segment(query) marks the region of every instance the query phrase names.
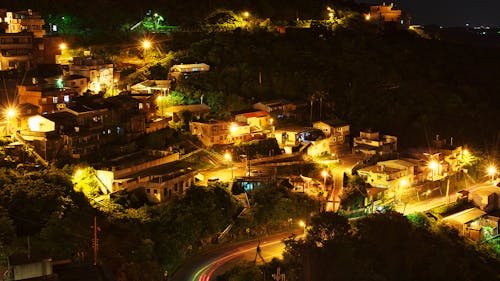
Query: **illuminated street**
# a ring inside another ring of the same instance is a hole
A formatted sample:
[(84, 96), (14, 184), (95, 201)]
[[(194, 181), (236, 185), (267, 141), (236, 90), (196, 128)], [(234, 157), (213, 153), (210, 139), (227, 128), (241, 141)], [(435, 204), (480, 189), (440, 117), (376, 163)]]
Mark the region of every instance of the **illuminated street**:
[[(234, 243), (215, 249), (204, 255), (193, 259), (188, 262), (176, 272), (172, 279), (174, 281), (183, 281), (187, 280), (194, 281), (204, 281), (215, 280), (216, 276), (222, 273), (241, 261), (253, 261), (256, 256), (256, 251), (259, 240), (250, 240), (252, 241)], [(282, 240), (289, 237), (291, 233), (287, 232), (266, 237), (260, 240), (261, 255), (264, 260), (268, 262), (274, 258), (281, 258), (284, 248)], [(262, 260), (257, 256), (257, 264), (261, 264)]]

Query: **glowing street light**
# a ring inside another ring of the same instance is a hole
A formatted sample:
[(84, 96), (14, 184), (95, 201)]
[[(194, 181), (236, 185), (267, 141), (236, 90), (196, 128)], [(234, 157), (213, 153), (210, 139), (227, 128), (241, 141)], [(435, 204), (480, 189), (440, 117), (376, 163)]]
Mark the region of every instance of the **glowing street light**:
[(17, 116), (17, 112), (15, 108), (9, 108), (5, 111), (5, 115), (7, 122), (6, 121), (7, 127), (7, 133), (10, 134), (11, 134), (12, 130), (12, 122), (11, 120), (15, 118)]
[(234, 133), (236, 132), (238, 128), (236, 124), (231, 124), (230, 127), (230, 133)]
[(497, 172), (497, 170), (495, 166), (492, 165), (488, 167), (487, 171), (489, 176), (491, 176), (491, 181), (493, 181), (495, 177), (495, 175)]
[(244, 11), (242, 14), (245, 18), (249, 18), (250, 14), (248, 11)]
[(322, 177), (323, 175), (324, 181), (323, 187), (326, 192), (326, 179), (328, 175), (328, 172), (325, 170), (324, 169), (321, 173)]
[(6, 113), (6, 117), (7, 119), (11, 119), (15, 117), (16, 117), (17, 113), (15, 109), (13, 108), (9, 108), (8, 110), (7, 108), (5, 115)]
[(365, 14), (365, 20), (368, 21), (371, 19), (371, 15), (369, 14)]
[(63, 51), (67, 49), (67, 44), (63, 42), (58, 45), (60, 46), (58, 46), (61, 51)]
[(151, 48), (152, 44), (151, 41), (150, 41), (146, 39), (142, 41), (142, 45), (143, 49), (147, 50), (147, 49)]
[(432, 179), (433, 181), (435, 177), (435, 173), (438, 168), (439, 168), (439, 164), (436, 161), (432, 160), (433, 161), (429, 162), (429, 167), (432, 171)]
[(81, 177), (83, 174), (83, 170), (81, 169), (77, 169), (75, 172), (75, 177)]

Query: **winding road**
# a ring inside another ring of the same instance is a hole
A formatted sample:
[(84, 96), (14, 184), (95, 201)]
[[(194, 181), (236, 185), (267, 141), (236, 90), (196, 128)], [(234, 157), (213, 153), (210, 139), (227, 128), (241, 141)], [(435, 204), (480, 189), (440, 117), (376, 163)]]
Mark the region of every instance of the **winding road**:
[[(257, 264), (270, 261), (274, 258), (281, 258), (285, 246), (281, 240), (289, 237), (292, 233), (298, 234), (302, 234), (302, 230), (294, 232), (285, 232), (252, 240), (228, 244), (211, 250), (200, 256), (191, 259), (174, 274), (171, 281), (206, 281), (215, 280), (216, 277), (228, 270), (240, 261), (252, 261), (256, 260)], [(261, 257), (257, 256), (257, 247), (260, 243), (260, 250)]]

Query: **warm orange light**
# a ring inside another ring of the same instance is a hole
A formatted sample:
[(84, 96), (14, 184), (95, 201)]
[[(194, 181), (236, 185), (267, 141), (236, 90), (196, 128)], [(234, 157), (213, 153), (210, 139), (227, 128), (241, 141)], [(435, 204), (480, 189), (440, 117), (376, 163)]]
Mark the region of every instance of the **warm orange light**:
[(251, 15), (250, 14), (248, 11), (244, 11), (246, 12), (243, 12), (243, 16), (246, 18), (247, 18)]
[(59, 49), (62, 50), (66, 50), (67, 48), (67, 44), (65, 43), (60, 43), (59, 45)]
[(231, 154), (227, 153), (226, 154), (225, 152), (224, 157), (228, 162), (231, 162), (232, 159)]
[(325, 179), (328, 175), (328, 172), (325, 170), (323, 170), (321, 174)]
[(371, 15), (370, 14), (366, 14), (365, 16), (365, 20), (369, 21), (371, 19)]
[(304, 221), (300, 220), (302, 221), (299, 221), (299, 226), (305, 228), (306, 225)]
[(237, 125), (233, 124), (231, 124), (230, 129), (230, 131), (231, 133), (235, 133), (237, 130)]
[(8, 110), (7, 108), (6, 115), (7, 119), (9, 119), (14, 118), (17, 114), (16, 110), (13, 108), (9, 108)]
[(429, 164), (429, 168), (433, 170), (436, 170), (438, 167), (438, 163), (435, 161), (431, 161)]
[(150, 41), (146, 39), (144, 41), (143, 39), (142, 46), (144, 49), (148, 49), (151, 48), (152, 44), (151, 41)]
[(488, 175), (493, 176), (497, 173), (497, 171), (496, 167), (491, 165), (492, 166), (489, 166), (487, 170), (488, 174)]
[(400, 187), (401, 185), (403, 187), (408, 185), (408, 181), (406, 179), (402, 179), (400, 183)]

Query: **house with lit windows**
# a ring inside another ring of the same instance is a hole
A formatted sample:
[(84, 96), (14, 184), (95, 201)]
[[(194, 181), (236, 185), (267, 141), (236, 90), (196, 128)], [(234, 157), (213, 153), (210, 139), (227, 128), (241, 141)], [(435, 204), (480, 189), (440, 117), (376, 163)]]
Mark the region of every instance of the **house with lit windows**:
[(189, 125), (191, 134), (197, 137), (205, 146), (209, 147), (215, 145), (220, 145), (229, 144), (247, 141), (251, 140), (253, 138), (250, 129), (250, 125), (244, 123), (238, 122), (218, 121), (214, 121), (202, 122), (190, 122)]

